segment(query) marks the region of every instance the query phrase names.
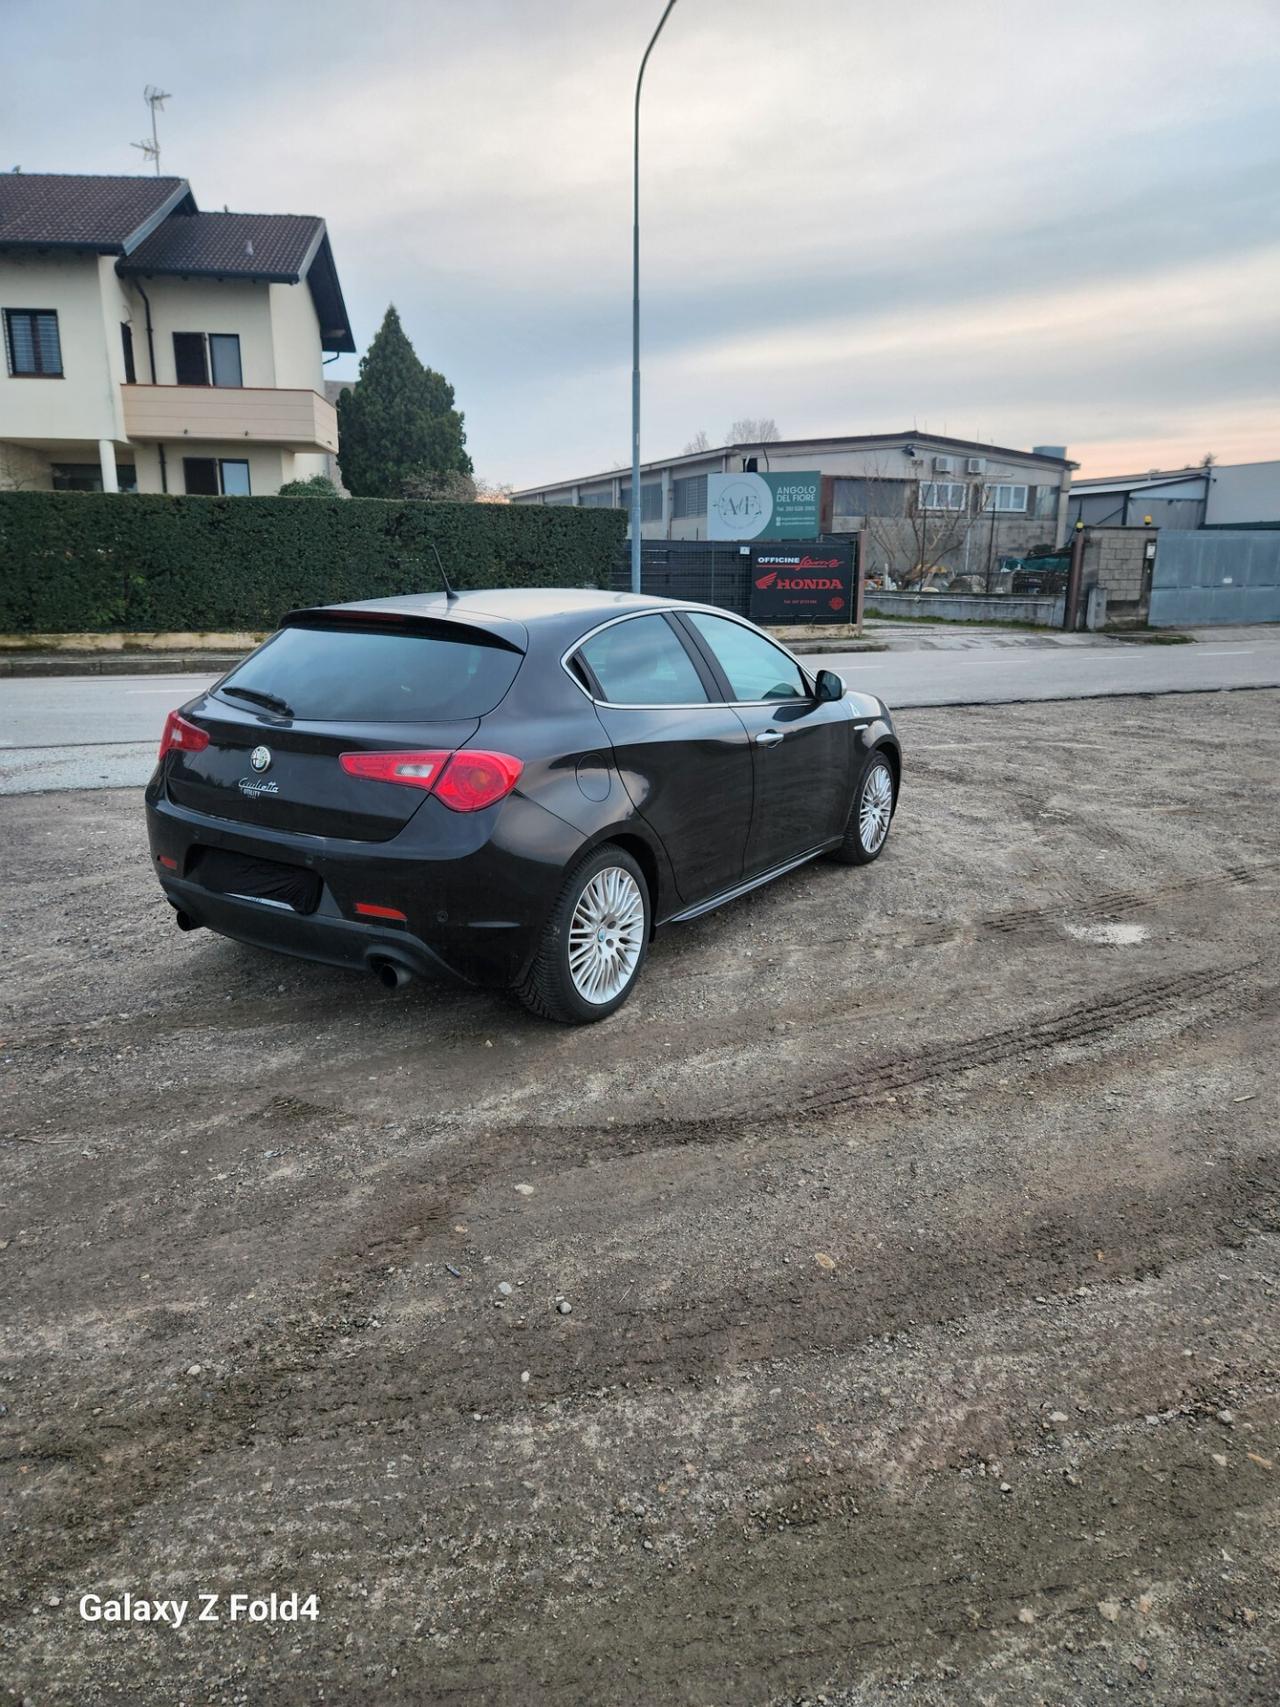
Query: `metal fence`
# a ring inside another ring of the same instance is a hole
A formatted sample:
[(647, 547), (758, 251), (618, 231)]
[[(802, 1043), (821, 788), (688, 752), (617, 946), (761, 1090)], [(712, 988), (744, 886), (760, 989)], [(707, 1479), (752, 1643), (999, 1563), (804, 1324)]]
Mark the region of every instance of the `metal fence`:
[[(749, 615), (751, 587), (749, 549), (732, 542), (643, 540), (642, 545), (642, 589), (643, 594), (689, 600), (716, 606), (745, 617)], [(629, 548), (620, 554), (613, 567), (611, 586), (618, 591), (630, 590)]]
[(1151, 626), (1280, 622), (1280, 533), (1273, 531), (1162, 531), (1158, 537), (1149, 618)]

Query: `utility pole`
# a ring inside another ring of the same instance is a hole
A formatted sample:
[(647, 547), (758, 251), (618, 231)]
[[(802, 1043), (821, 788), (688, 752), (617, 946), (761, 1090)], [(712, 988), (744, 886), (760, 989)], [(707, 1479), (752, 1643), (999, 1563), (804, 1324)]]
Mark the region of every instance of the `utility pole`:
[(638, 594), (641, 590), (641, 561), (640, 412), (641, 383), (640, 377), (639, 254), (639, 129), (641, 88), (645, 71), (651, 52), (677, 0), (669, 0), (645, 51), (640, 67), (635, 90), (633, 142), (633, 283), (632, 456), (630, 507), (631, 557), (631, 589)]
[(155, 86), (149, 84), (144, 91), (144, 99), (150, 108), (151, 120), (151, 139), (130, 144), (144, 154), (144, 158), (153, 161), (156, 175), (160, 175), (160, 145), (158, 139), (157, 112), (171, 95)]

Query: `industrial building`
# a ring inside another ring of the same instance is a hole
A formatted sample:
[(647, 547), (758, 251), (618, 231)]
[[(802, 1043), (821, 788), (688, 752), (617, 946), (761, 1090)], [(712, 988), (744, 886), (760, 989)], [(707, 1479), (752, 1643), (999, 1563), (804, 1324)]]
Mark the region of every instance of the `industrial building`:
[[(861, 534), (864, 571), (902, 577), (922, 568), (986, 576), (999, 559), (1058, 544), (1066, 530), (1072, 464), (1062, 446), (1039, 446), (1027, 451), (910, 430), (898, 433), (780, 440), (763, 444), (735, 444), (643, 464), (641, 484), (642, 536), (649, 540), (697, 540), (714, 536), (708, 512), (708, 483), (714, 475), (819, 475), (821, 496), (814, 534)], [(630, 470), (611, 470), (514, 492), (512, 502), (630, 508)]]
[(1081, 521), (1087, 526), (1190, 529), (1209, 527), (1280, 527), (1280, 460), (1240, 464), (1220, 465), (1211, 462), (1185, 468), (1080, 480), (1072, 485), (1069, 503), (1069, 525)]

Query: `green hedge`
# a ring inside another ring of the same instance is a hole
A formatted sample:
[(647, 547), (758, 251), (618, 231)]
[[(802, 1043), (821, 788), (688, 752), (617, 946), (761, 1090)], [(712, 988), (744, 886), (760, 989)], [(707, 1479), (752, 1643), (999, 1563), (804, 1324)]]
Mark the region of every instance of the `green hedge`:
[(269, 630), (289, 607), (441, 588), (431, 544), (435, 544), (455, 587), (607, 585), (626, 531), (622, 512), (556, 507), (351, 499), (326, 503), (274, 497), (204, 497), (21, 492), (0, 494), (0, 632)]

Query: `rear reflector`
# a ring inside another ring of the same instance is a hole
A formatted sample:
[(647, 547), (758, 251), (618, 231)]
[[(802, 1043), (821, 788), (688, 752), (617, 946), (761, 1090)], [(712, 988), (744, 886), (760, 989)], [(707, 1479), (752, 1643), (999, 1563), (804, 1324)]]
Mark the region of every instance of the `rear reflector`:
[(522, 761), (499, 752), (466, 749), (455, 752), (427, 751), (343, 753), (339, 762), (346, 773), (359, 777), (420, 788), (435, 795), (450, 809), (460, 812), (475, 812), (499, 801), (512, 791), (523, 769)]
[(175, 750), (197, 752), (206, 749), (210, 742), (210, 734), (181, 717), (177, 711), (171, 711), (166, 721), (158, 754), (159, 759), (163, 759), (168, 752)]
[(163, 855), (156, 856), (160, 864), (167, 869), (176, 871), (178, 868), (178, 862), (176, 859)]
[(354, 908), (356, 913), (363, 916), (386, 919), (402, 922), (407, 922), (407, 914), (397, 909), (372, 903), (356, 902)]

